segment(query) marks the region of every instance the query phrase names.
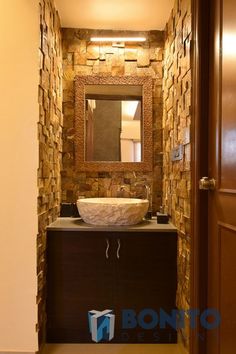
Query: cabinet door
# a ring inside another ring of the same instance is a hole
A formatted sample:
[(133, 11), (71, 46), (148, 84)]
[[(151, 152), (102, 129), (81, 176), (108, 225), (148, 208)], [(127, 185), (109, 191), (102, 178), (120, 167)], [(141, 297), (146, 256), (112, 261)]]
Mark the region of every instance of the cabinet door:
[[(170, 314), (171, 309), (175, 309), (176, 291), (176, 260), (177, 250), (175, 233), (140, 233), (136, 233), (118, 234), (114, 234), (114, 241), (116, 244), (116, 249), (114, 257), (114, 264), (116, 276), (114, 305), (114, 309), (116, 316), (116, 336), (113, 341), (134, 343), (140, 342), (153, 343), (157, 342), (164, 343), (176, 342), (176, 331), (170, 328), (163, 330), (157, 328), (148, 330), (137, 325), (134, 329), (124, 329), (122, 325), (122, 311), (126, 309), (131, 309), (138, 315), (143, 309), (151, 309), (155, 311), (159, 314), (161, 308)], [(148, 316), (143, 319), (148, 323), (153, 319)]]
[(85, 342), (91, 342), (91, 336), (89, 332), (88, 321), (88, 311), (93, 310), (102, 311), (106, 309), (113, 308), (113, 291), (112, 260), (109, 247), (108, 240), (105, 233), (75, 232), (49, 231), (47, 241), (47, 260), (48, 264), (47, 277), (47, 342), (62, 342), (66, 343)]

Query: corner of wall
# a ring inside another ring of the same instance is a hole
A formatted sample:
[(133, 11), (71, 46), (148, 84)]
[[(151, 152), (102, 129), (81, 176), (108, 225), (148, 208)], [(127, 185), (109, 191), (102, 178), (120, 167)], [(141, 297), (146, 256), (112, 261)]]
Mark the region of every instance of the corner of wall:
[[(176, 0), (172, 13), (166, 27), (166, 36), (164, 54), (164, 69), (163, 88), (164, 92), (163, 103), (163, 149), (164, 153), (163, 160), (163, 203), (165, 207), (165, 211), (171, 216), (173, 222), (178, 230), (178, 276), (177, 305), (179, 309), (188, 310), (190, 305), (190, 224), (191, 168), (190, 153), (191, 145), (190, 136), (191, 114), (191, 67), (190, 44), (192, 36), (192, 27), (191, 4), (191, 0)], [(189, 320), (186, 316), (186, 328), (181, 331), (180, 335), (186, 347), (189, 347)], [(183, 148), (183, 157), (178, 161), (172, 161), (171, 157), (171, 153), (174, 148), (181, 145)]]
[(44, 341), (45, 313), (45, 260), (46, 238), (46, 226), (56, 219), (59, 214), (61, 195), (61, 174), (62, 136), (63, 113), (62, 115), (62, 51), (60, 21), (59, 16), (55, 8), (53, 0), (39, 0), (40, 18), (40, 34), (39, 57), (40, 81), (38, 90), (39, 112), (38, 132), (39, 144), (38, 192), (38, 218), (37, 257), (38, 287), (37, 301), (38, 305), (38, 329), (39, 345)]

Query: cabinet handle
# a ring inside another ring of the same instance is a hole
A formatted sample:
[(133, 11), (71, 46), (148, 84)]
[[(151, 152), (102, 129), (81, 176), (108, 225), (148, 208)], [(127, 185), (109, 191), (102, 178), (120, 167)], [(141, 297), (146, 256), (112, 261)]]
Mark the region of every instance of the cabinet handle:
[(109, 252), (108, 254), (109, 248), (110, 246), (109, 241), (110, 240), (106, 239), (106, 248), (105, 255), (107, 260), (109, 257)]
[(120, 252), (119, 254), (121, 245), (120, 239), (117, 240), (117, 246), (118, 244), (117, 249), (117, 259), (121, 258), (120, 257)]

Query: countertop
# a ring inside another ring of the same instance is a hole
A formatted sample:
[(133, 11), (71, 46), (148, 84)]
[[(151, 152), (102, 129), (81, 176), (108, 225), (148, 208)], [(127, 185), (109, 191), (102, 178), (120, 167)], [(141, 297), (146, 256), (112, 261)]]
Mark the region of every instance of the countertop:
[(155, 218), (153, 216), (152, 220), (145, 220), (138, 224), (129, 226), (126, 225), (122, 226), (111, 226), (91, 225), (86, 223), (80, 218), (63, 217), (59, 217), (59, 218), (48, 226), (46, 230), (53, 231), (97, 231), (128, 232), (176, 232), (177, 230), (175, 226), (171, 223), (165, 224), (158, 224)]

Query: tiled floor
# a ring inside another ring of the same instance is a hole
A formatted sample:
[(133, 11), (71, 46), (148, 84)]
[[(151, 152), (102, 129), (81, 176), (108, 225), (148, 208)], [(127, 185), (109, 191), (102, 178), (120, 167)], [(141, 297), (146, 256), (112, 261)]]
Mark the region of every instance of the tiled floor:
[(167, 344), (163, 345), (159, 344), (46, 344), (42, 354), (187, 354), (183, 348), (176, 344)]

